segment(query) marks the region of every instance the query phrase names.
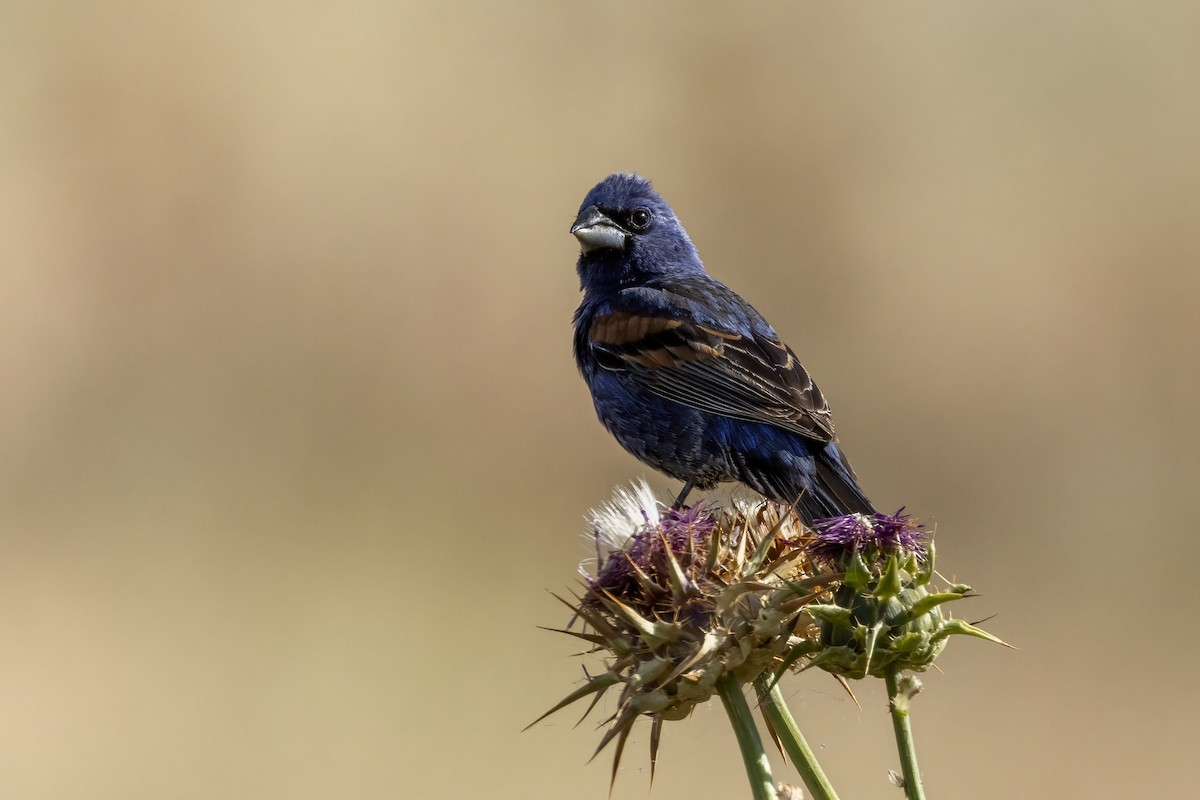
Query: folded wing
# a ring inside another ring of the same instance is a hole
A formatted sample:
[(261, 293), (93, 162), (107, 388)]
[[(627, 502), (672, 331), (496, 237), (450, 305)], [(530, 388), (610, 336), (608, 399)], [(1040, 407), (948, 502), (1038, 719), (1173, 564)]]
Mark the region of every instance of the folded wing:
[(623, 372), (647, 390), (667, 399), (718, 415), (777, 426), (818, 442), (832, 441), (835, 435), (828, 404), (790, 348), (776, 338), (763, 335), (742, 334), (672, 317), (618, 311), (595, 317), (588, 332), (589, 343), (602, 369)]

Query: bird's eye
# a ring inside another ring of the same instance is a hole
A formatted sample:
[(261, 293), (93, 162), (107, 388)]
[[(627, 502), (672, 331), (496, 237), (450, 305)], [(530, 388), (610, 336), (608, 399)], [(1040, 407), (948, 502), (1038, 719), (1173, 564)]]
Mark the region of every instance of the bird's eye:
[(648, 209), (639, 207), (633, 210), (630, 215), (629, 220), (630, 227), (637, 231), (643, 231), (648, 228), (652, 217), (651, 213)]

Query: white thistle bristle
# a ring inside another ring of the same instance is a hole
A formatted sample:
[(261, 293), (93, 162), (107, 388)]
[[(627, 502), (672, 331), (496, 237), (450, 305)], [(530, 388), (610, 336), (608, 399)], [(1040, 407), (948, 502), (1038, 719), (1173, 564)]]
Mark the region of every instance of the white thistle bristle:
[(597, 557), (597, 568), (603, 566), (604, 561), (611, 553), (623, 549), (635, 534), (648, 526), (655, 527), (659, 525), (664, 506), (644, 479), (637, 479), (628, 487), (617, 487), (610, 499), (597, 508), (591, 509), (585, 517), (589, 529), (586, 535), (594, 540)]

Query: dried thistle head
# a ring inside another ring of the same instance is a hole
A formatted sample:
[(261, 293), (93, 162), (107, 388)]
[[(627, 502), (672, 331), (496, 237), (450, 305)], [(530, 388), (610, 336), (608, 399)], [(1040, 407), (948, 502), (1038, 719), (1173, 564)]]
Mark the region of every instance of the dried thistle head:
[(602, 654), (606, 667), (546, 714), (592, 695), (590, 710), (611, 688), (620, 688), (615, 711), (607, 721), (611, 723), (596, 752), (615, 740), (614, 778), (625, 741), (636, 719), (644, 714), (653, 720), (650, 740), (652, 773), (663, 721), (681, 719), (717, 692), (717, 681), (728, 674), (745, 684), (766, 670), (782, 667), (784, 655), (801, 641), (818, 636), (818, 629), (801, 611), (828, 590), (832, 578), (828, 570), (819, 575), (807, 549), (812, 537), (792, 510), (766, 502), (717, 508), (702, 503), (683, 510), (638, 507), (649, 496), (644, 488), (619, 491), (613, 501), (591, 515), (598, 556), (595, 575), (585, 575), (583, 591), (570, 606), (587, 630), (565, 632), (589, 643), (592, 652)]

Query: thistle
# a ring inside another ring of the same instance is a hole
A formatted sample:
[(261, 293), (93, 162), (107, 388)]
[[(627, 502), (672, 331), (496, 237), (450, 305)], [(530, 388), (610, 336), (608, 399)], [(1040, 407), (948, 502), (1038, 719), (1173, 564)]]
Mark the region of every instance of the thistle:
[(819, 631), (801, 611), (831, 587), (833, 575), (818, 572), (805, 546), (812, 538), (792, 511), (771, 503), (735, 504), (720, 509), (702, 503), (683, 510), (635, 508), (650, 495), (645, 488), (620, 491), (612, 502), (591, 514), (598, 555), (594, 576), (585, 575), (582, 593), (568, 604), (589, 630), (564, 632), (582, 640), (605, 657), (605, 668), (542, 717), (591, 695), (589, 710), (612, 688), (619, 691), (616, 707), (596, 754), (615, 741), (613, 778), (631, 728), (640, 715), (651, 718), (650, 755), (652, 777), (664, 721), (681, 719), (720, 692), (723, 680), (738, 689), (770, 669), (780, 667), (788, 650)]
[(983, 630), (943, 613), (942, 605), (972, 595), (964, 583), (940, 587), (935, 581), (934, 550), (920, 526), (903, 513), (846, 516), (817, 522), (815, 532), (806, 528), (793, 509), (767, 501), (716, 506), (703, 503), (679, 510), (665, 508), (643, 483), (617, 491), (613, 499), (588, 515), (596, 556), (593, 568), (582, 572), (582, 590), (567, 605), (575, 615), (565, 633), (587, 643), (604, 668), (585, 674), (585, 682), (534, 722), (584, 698), (591, 698), (584, 717), (613, 689), (617, 700), (594, 756), (614, 743), (612, 778), (614, 783), (625, 744), (638, 717), (650, 719), (650, 773), (653, 780), (664, 722), (686, 718), (696, 706), (719, 695), (735, 729), (755, 799), (776, 797), (769, 768), (743, 693), (745, 685), (753, 682), (769, 732), (795, 764), (814, 799), (836, 800), (836, 795), (784, 704), (776, 682), (786, 670), (819, 667), (843, 681), (871, 676), (886, 678), (910, 797), (920, 797), (919, 775), (907, 725), (908, 703), (920, 684), (900, 672), (926, 670), (954, 634), (964, 634), (1000, 642)]
[(821, 624), (818, 640), (799, 643), (785, 660), (786, 667), (807, 658), (806, 668), (815, 666), (845, 678), (860, 679), (869, 676), (883, 678), (895, 670), (923, 671), (931, 665), (952, 635), (970, 635), (1003, 644), (998, 638), (962, 620), (952, 618), (942, 609), (945, 604), (972, 596), (972, 588), (964, 584), (935, 585), (934, 547), (917, 523), (902, 510), (895, 514), (853, 515), (818, 521), (815, 537), (807, 548), (811, 558), (842, 574), (831, 602), (810, 604), (804, 611)]
[(908, 800), (925, 800), (909, 716), (912, 698), (922, 689), (919, 679), (905, 672), (924, 672), (942, 651), (951, 635), (970, 635), (1008, 646), (991, 634), (964, 621), (950, 618), (942, 606), (973, 595), (967, 584), (935, 585), (935, 552), (920, 526), (901, 510), (895, 514), (851, 515), (816, 522), (816, 538), (808, 547), (810, 557), (842, 573), (841, 585), (833, 592), (832, 602), (808, 605), (806, 613), (821, 623), (819, 640), (798, 643), (784, 661), (784, 668), (806, 658), (805, 668), (816, 666), (843, 679), (871, 676), (884, 679), (903, 776), (900, 783)]

